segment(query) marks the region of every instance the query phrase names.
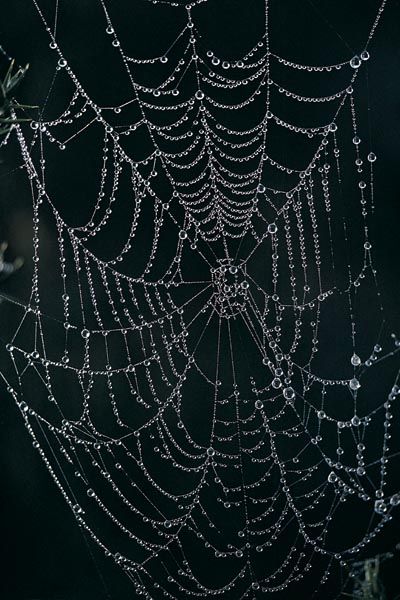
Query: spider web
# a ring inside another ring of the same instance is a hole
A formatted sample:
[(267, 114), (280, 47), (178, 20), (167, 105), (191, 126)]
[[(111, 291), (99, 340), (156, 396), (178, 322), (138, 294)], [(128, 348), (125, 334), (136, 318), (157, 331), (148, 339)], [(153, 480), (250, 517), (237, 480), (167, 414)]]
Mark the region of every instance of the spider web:
[[(241, 59), (227, 60), (208, 47), (197, 20), (197, 4), (163, 3), (178, 8), (183, 25), (160, 56), (139, 58), (130, 55), (111, 9), (101, 0), (106, 42), (130, 87), (123, 101), (99, 106), (70, 66), (45, 10), (33, 0), (56, 61), (53, 84), (39, 118), (26, 127), (16, 125), (3, 144), (17, 137), (32, 196), (33, 270), (29, 302), (12, 304), (19, 318), (6, 348), (14, 371), (3, 369), (9, 393), (14, 397), (34, 444), (81, 528), (130, 577), (137, 593), (149, 598), (229, 597), (252, 598), (299, 583), (315, 563), (322, 569), (321, 582), (325, 583), (335, 564), (346, 565), (389, 521), (400, 498), (389, 477), (395, 455), (388, 441), (398, 393), (397, 374), (375, 393), (378, 364), (397, 354), (400, 344), (395, 337), (389, 350), (383, 351), (380, 328), (384, 316), (373, 258), (374, 166), (377, 157), (359, 132), (358, 77), (369, 58), (369, 46), (385, 4), (381, 6), (360, 55), (335, 65), (301, 65), (277, 55), (270, 46), (268, 1), (264, 11), (264, 33)], [(80, 143), (88, 143), (97, 166), (75, 165), (81, 176), (96, 182), (96, 193), (81, 202), (79, 215), (68, 209), (68, 200), (47, 173), (61, 160), (64, 178), (73, 177), (71, 165)], [(379, 324), (366, 356), (356, 317), (363, 302), (368, 304), (368, 321)], [(351, 544), (343, 548), (336, 530), (350, 510), (361, 516)], [(64, 106), (52, 120), (45, 117), (60, 84)], [(327, 333), (333, 319), (341, 333), (341, 346), (333, 348)], [(42, 237), (49, 228), (57, 234), (50, 254)], [(287, 155), (282, 154), (282, 139), (286, 140)]]

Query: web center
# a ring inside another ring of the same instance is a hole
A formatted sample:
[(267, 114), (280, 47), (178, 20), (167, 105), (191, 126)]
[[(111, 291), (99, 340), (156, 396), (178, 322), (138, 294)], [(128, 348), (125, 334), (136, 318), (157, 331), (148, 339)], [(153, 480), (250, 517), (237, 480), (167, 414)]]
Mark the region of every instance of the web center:
[(224, 317), (229, 318), (238, 314), (244, 309), (247, 301), (249, 284), (247, 278), (245, 263), (236, 264), (233, 259), (220, 259), (219, 266), (211, 270), (214, 292), (213, 296), (215, 307), (219, 314)]

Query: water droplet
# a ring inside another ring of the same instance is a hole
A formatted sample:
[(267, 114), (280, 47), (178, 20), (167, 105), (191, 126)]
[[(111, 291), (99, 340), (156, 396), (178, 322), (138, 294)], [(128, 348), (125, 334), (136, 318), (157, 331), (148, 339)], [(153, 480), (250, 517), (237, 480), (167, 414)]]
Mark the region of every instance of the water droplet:
[(279, 389), (282, 385), (282, 384), (281, 380), (277, 377), (275, 377), (272, 382), (272, 387), (275, 389)]
[(349, 385), (350, 389), (351, 389), (354, 391), (358, 390), (361, 386), (359, 380), (355, 378), (354, 378), (350, 380)]
[(350, 60), (350, 66), (355, 69), (359, 68), (359, 67), (361, 64), (361, 60), (359, 56), (357, 55)]
[(384, 500), (379, 499), (375, 501), (374, 509), (376, 513), (381, 514), (385, 514), (387, 511), (387, 507), (385, 502), (384, 501)]
[(351, 358), (351, 364), (354, 366), (359, 366), (361, 364), (361, 360), (359, 356), (358, 355), (354, 353)]
[(288, 387), (283, 390), (283, 395), (286, 400), (292, 400), (295, 396), (295, 392), (293, 388), (292, 387)]

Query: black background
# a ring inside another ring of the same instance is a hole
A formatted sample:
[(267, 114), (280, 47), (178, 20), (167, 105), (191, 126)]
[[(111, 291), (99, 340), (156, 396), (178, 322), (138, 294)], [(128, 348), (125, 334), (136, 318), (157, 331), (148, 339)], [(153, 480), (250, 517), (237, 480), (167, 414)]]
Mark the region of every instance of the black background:
[[(0, 401), (2, 497), (1, 523), (3, 555), (1, 565), (1, 598), (8, 600), (79, 600), (126, 599), (134, 596), (129, 582), (84, 539), (71, 513), (51, 481), (24, 428), (17, 409), (8, 395), (2, 392)], [(399, 259), (399, 193), (398, 189), (400, 118), (400, 1), (389, 0), (370, 49), (371, 58), (361, 78), (360, 103), (365, 114), (370, 114), (372, 147), (378, 158), (376, 169), (375, 259), (380, 275), (388, 332), (399, 326), (398, 300), (400, 296)], [(362, 48), (379, 6), (377, 0), (301, 0), (271, 0), (271, 47), (274, 52), (296, 62), (307, 64), (328, 64), (348, 60)], [(115, 61), (103, 46), (104, 28), (99, 3), (94, 0), (60, 0), (59, 9), (58, 39), (70, 63), (88, 90), (100, 104), (117, 104), (124, 95)], [(21, 65), (30, 61), (31, 67), (18, 96), (21, 101), (42, 106), (54, 71), (55, 58), (48, 50), (48, 40), (32, 3), (28, 0), (18, 0), (8, 3), (1, 2), (0, 43)], [(2, 286), (2, 292), (24, 300), (29, 291), (31, 241), (29, 201), (18, 167), (22, 161), (15, 147), (2, 151), (0, 179), (0, 237), (10, 241), (10, 256), (25, 256), (26, 266)], [(219, 54), (235, 58), (247, 50), (263, 32), (263, 2), (259, 0), (211, 0), (192, 12), (210, 46)], [(144, 0), (115, 0), (109, 3), (111, 15), (119, 23), (121, 34), (134, 56), (157, 55), (184, 23), (184, 11), (176, 8), (153, 6)], [(80, 200), (79, 194), (66, 193), (56, 170), (53, 177), (60, 202), (71, 219), (76, 215)], [(385, 530), (379, 541), (368, 553), (391, 550), (400, 539), (398, 521)], [(382, 570), (390, 600), (400, 591), (396, 573), (399, 564), (397, 556)], [(76, 158), (83, 164), (72, 183), (84, 193), (90, 186), (91, 167), (83, 153)], [(301, 164), (295, 150), (281, 147), (282, 155)], [(309, 593), (289, 589), (285, 598), (310, 597)], [(54, 10), (53, 1), (40, 3), (50, 16)], [(63, 88), (61, 84), (56, 93), (62, 98)], [(57, 97), (52, 107), (56, 113)], [(366, 73), (369, 91), (367, 96)]]

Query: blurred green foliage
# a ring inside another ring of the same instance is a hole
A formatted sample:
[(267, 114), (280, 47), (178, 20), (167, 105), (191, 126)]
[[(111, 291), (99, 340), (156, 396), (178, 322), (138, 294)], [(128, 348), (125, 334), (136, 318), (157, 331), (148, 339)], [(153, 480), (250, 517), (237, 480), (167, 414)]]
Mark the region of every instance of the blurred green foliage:
[(13, 95), (16, 89), (23, 79), (29, 67), (29, 63), (24, 67), (20, 67), (15, 70), (15, 61), (12, 59), (5, 76), (0, 82), (0, 135), (7, 134), (15, 123), (30, 121), (30, 118), (20, 118), (16, 116), (16, 112), (22, 110), (35, 107), (18, 103), (15, 99)]

